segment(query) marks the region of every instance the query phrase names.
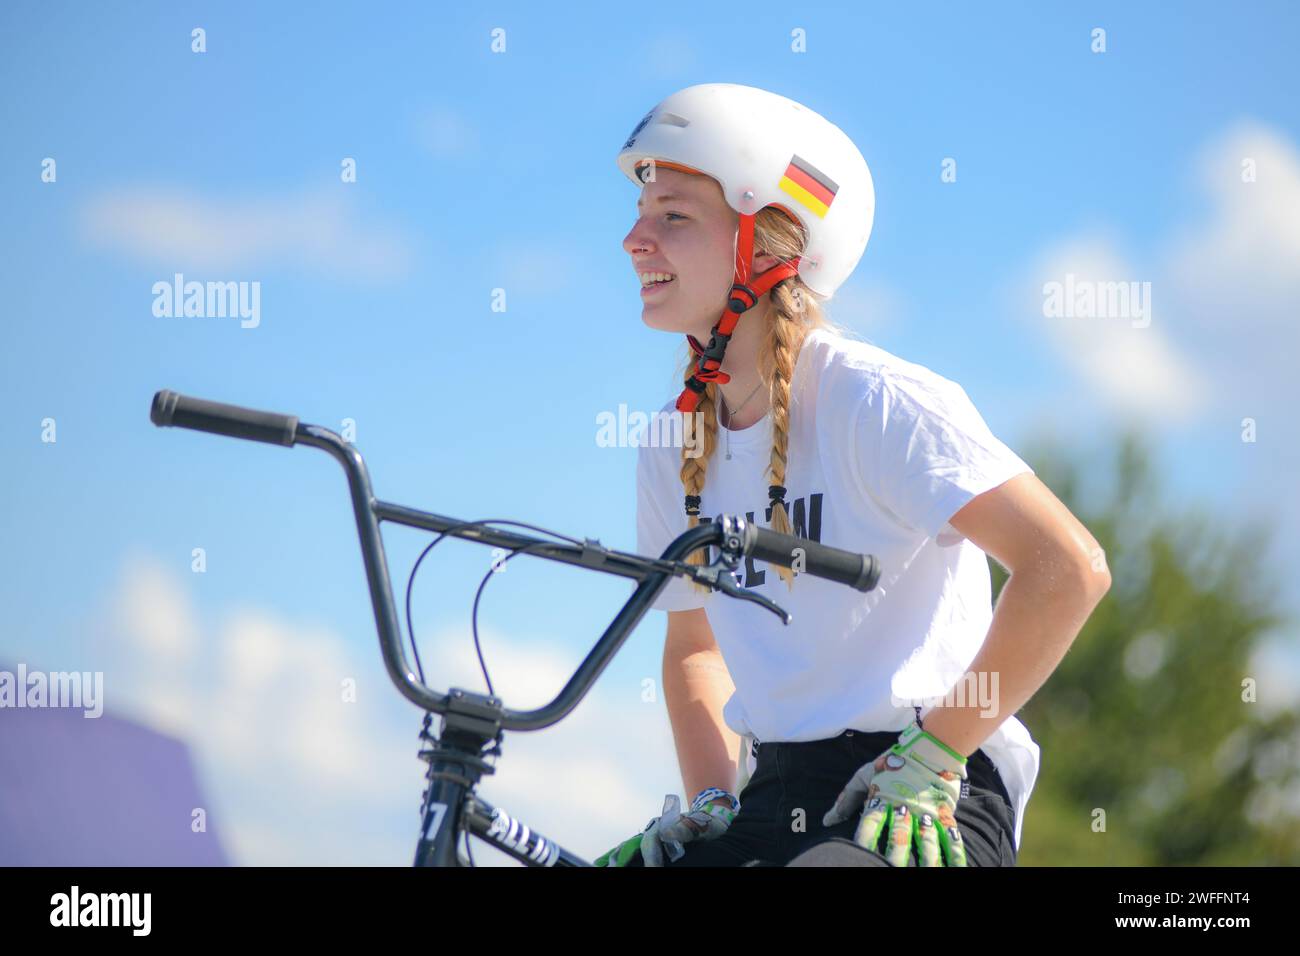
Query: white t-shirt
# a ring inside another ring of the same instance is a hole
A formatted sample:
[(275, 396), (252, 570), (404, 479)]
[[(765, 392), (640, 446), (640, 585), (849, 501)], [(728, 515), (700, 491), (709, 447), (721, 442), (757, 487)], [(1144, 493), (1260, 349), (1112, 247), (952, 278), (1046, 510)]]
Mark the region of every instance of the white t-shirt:
[[(802, 573), (791, 588), (764, 562), (747, 560), (740, 571), (740, 585), (764, 595), (792, 613), (790, 626), (756, 605), (712, 593), (698, 594), (689, 581), (673, 577), (651, 607), (665, 612), (703, 607), (736, 689), (723, 711), (730, 729), (763, 742), (824, 740), (850, 729), (866, 732), (901, 731), (916, 715), (911, 704), (943, 697), (967, 670), (988, 633), (992, 614), (991, 583), (985, 553), (947, 523), (973, 497), (1033, 469), (994, 436), (959, 384), (872, 345), (817, 328), (805, 337), (792, 379), (785, 497), (794, 535), (877, 556), (882, 568), (878, 586), (868, 594)], [(701, 518), (736, 512), (770, 528), (767, 466), (772, 445), (770, 414), (751, 427), (730, 432), (720, 426), (701, 495)], [(637, 552), (656, 556), (688, 526), (680, 474), (681, 448), (661, 444), (657, 428), (643, 434), (638, 452)], [(1022, 818), (1039, 768), (1039, 749), (1022, 722), (1010, 715), (980, 747), (998, 769), (1015, 809), (1015, 840), (1019, 847)], [(675, 399), (661, 410), (671, 415)]]

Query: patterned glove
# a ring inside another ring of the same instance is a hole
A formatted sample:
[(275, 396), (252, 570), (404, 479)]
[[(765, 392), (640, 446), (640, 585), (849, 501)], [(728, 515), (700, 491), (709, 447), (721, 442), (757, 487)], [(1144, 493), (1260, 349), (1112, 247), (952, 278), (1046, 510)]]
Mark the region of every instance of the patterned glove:
[[(954, 814), (966, 773), (966, 759), (913, 722), (901, 734), (898, 743), (870, 763), (861, 767), (838, 797), (833, 808), (822, 819), (826, 827), (848, 820), (862, 807), (862, 815), (854, 838), (860, 845), (883, 854), (893, 866), (909, 866), (914, 845), (919, 866), (967, 866), (965, 850)], [(887, 849), (881, 852), (878, 845), (882, 836), (887, 836)]]
[[(666, 796), (662, 814), (650, 821), (641, 833), (623, 842), (594, 861), (595, 866), (623, 867), (640, 851), (645, 867), (663, 867), (665, 850), (670, 860), (675, 861), (685, 854), (683, 843), (714, 839), (724, 834), (740, 808), (739, 800), (727, 791), (709, 787), (696, 796), (686, 814), (681, 813), (679, 796), (672, 794)], [(730, 801), (730, 807), (714, 804), (710, 801), (723, 797)]]

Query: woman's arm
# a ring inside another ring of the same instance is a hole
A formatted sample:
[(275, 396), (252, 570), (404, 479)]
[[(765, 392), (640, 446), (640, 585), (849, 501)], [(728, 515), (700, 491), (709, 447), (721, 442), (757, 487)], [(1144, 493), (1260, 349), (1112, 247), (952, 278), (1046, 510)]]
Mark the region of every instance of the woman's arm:
[(740, 738), (723, 723), (722, 710), (734, 688), (703, 608), (670, 612), (664, 652), (663, 679), (664, 694), (683, 778), (685, 802), (705, 788), (717, 787), (731, 792), (737, 779), (737, 761)]
[(954, 705), (938, 705), (922, 718), (924, 729), (965, 756), (974, 752), (1006, 719), (1020, 709), (1050, 676), (1111, 584), (1104, 553), (1092, 535), (1034, 474), (1021, 474), (969, 501), (948, 523), (1011, 572), (997, 602), (986, 641), (972, 662), (970, 672), (987, 676), (977, 684), (998, 690), (992, 708), (954, 693)]

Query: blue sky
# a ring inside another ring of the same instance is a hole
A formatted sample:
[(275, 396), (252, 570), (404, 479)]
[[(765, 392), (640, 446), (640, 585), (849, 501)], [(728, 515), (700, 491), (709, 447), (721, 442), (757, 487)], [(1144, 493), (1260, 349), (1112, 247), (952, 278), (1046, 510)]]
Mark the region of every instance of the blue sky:
[[(324, 456), (153, 428), (146, 407), (157, 388), (290, 413), (332, 428), (351, 418), (381, 497), (464, 518), (508, 517), (634, 549), (634, 449), (596, 446), (596, 414), (661, 407), (682, 344), (640, 324), (636, 284), (622, 247), (638, 194), (613, 163), (626, 134), (657, 100), (694, 82), (739, 82), (778, 91), (830, 117), (859, 144), (877, 184), (876, 224), (863, 261), (831, 306), (832, 317), (887, 349), (960, 382), (1008, 445), (1046, 428), (1100, 457), (1123, 426), (1143, 428), (1175, 504), (1196, 504), (1275, 525), (1280, 569), (1299, 560), (1294, 308), (1300, 288), (1300, 120), (1293, 3), (808, 5), (692, 4), (689, 23), (606, 5), (390, 5), (6, 3), (0, 14), (5, 341), (0, 357), (5, 457), (2, 664), (106, 671), (110, 706), (189, 739), (242, 862), (405, 862), (419, 777), (411, 756), (419, 715), (384, 684), (341, 472)], [(661, 705), (641, 703), (641, 678), (658, 676), (662, 615), (652, 614), (570, 725), (512, 745), (513, 768), (490, 782), (577, 850), (596, 853), (680, 786)], [(494, 677), (530, 704), (549, 698), (628, 592), (622, 583), (519, 560), (488, 590), (483, 613)], [(436, 683), (475, 681), (467, 613), (487, 552), (452, 543), (416, 589), (417, 624)], [(1041, 286), (1066, 274), (1153, 283), (1151, 326), (1055, 323), (1041, 315)], [(179, 271), (191, 279), (260, 282), (261, 324), (243, 329), (236, 319), (154, 317), (152, 286)], [(631, 804), (594, 823), (567, 809), (576, 796), (535, 785), (558, 761), (585, 786), (601, 780)], [(401, 531), (388, 537), (399, 594), (420, 539)], [(365, 690), (352, 712), (326, 701), (342, 671)], [(331, 780), (307, 822), (289, 809)], [(391, 786), (356, 784), (358, 760)], [(1240, 441), (1244, 417), (1257, 420), (1257, 442)], [(193, 28), (206, 30), (207, 53), (191, 52)], [(507, 312), (491, 310), (492, 289), (507, 290)], [(207, 572), (190, 571), (194, 547), (206, 551)], [(957, 182), (940, 181), (944, 159), (957, 161)], [(790, 51), (794, 29), (806, 31), (807, 53)], [(356, 183), (339, 180), (346, 159), (356, 160)], [(1096, 27), (1106, 29), (1106, 52), (1091, 51)]]

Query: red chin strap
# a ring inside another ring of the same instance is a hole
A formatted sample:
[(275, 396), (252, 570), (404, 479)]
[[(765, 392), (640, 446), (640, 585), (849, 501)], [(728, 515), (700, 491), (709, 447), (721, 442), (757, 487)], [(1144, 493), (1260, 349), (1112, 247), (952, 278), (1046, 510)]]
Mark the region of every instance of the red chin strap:
[(775, 266), (748, 282), (753, 263), (753, 239), (755, 215), (741, 213), (739, 219), (739, 228), (734, 275), (727, 308), (713, 328), (709, 346), (704, 346), (692, 335), (686, 335), (690, 346), (699, 358), (696, 369), (676, 402), (676, 410), (683, 412), (695, 412), (709, 383), (727, 383), (731, 377), (720, 370), (725, 351), (740, 317), (777, 283), (798, 273), (799, 258)]

